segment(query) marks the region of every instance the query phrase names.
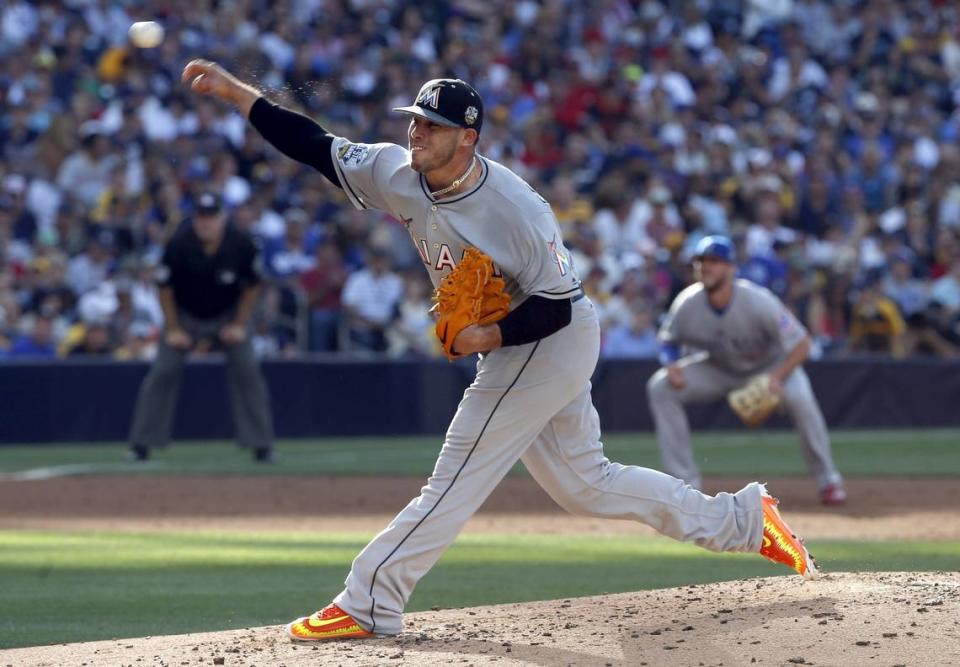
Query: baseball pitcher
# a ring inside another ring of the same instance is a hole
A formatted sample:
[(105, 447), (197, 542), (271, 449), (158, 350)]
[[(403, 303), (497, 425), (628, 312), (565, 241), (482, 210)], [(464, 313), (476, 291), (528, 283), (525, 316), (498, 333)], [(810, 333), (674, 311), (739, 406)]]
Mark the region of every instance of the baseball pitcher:
[[(707, 236), (695, 247), (694, 268), (697, 281), (676, 297), (660, 330), (662, 368), (648, 381), (647, 391), (665, 471), (700, 489), (702, 478), (692, 455), (689, 424), (683, 405), (715, 401), (727, 397), (734, 411), (749, 425), (759, 425), (781, 402), (799, 431), (804, 458), (818, 485), (821, 502), (830, 505), (842, 504), (846, 498), (842, 478), (833, 461), (826, 424), (802, 365), (809, 353), (811, 341), (801, 322), (768, 290), (735, 276), (735, 250), (727, 237)], [(694, 348), (697, 352), (681, 358), (682, 347)]]
[[(502, 165), (481, 155), (477, 148), (485, 118), (481, 95), (460, 79), (439, 79), (425, 82), (411, 106), (395, 109), (409, 117), (406, 148), (392, 143), (364, 144), (330, 134), (311, 119), (276, 105), (214, 63), (193, 60), (182, 74), (196, 92), (213, 95), (236, 105), (262, 135), (286, 155), (318, 169), (359, 208), (387, 211), (405, 225), (438, 294), (438, 334), (450, 356), (479, 354), (475, 379), (466, 391), (448, 429), (433, 472), (421, 492), (355, 557), (344, 589), (329, 606), (288, 624), (289, 635), (297, 641), (394, 635), (402, 631), (402, 613), (410, 593), (518, 459), (559, 504), (573, 513), (641, 521), (672, 537), (718, 551), (758, 551), (808, 577), (817, 574), (814, 561), (785, 524), (761, 484), (752, 483), (736, 493), (708, 497), (676, 479), (652, 470), (612, 463), (603, 455), (598, 416), (591, 403), (589, 380), (598, 357), (600, 334), (595, 307), (584, 295), (549, 204), (523, 180)], [(477, 317), (464, 327), (448, 326), (464, 302)], [(471, 276), (456, 275), (460, 263), (469, 264)], [(493, 306), (479, 298), (492, 291)]]

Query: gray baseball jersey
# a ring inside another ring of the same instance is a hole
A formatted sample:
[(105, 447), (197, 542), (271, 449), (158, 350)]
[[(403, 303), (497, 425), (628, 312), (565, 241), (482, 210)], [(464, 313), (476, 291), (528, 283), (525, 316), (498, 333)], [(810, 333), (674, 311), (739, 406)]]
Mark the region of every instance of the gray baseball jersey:
[(392, 144), (364, 145), (337, 139), (331, 148), (341, 184), (356, 207), (385, 210), (404, 222), (435, 285), (459, 261), (465, 248), (471, 245), (490, 255), (503, 276), (515, 307), (534, 294), (556, 299), (573, 297), (571, 323), (548, 337), (529, 344), (499, 348), (480, 356), (475, 380), (467, 390), (450, 425), (433, 472), (420, 494), (354, 559), (344, 590), (333, 601), (369, 631), (394, 635), (402, 630), (402, 611), (418, 580), (427, 572), (507, 472), (520, 458), (537, 481), (563, 507), (574, 513), (640, 520), (675, 538), (720, 551), (758, 551), (763, 529), (760, 485), (752, 483), (736, 494), (703, 495), (677, 479), (652, 470), (609, 462), (602, 453), (598, 416), (591, 402), (589, 381), (599, 355), (600, 330), (594, 306), (582, 294), (549, 205), (523, 180), (498, 163), (478, 156), (481, 177), (472, 189), (439, 201), (432, 197), (423, 177), (411, 169), (407, 150)]
[[(701, 283), (695, 283), (680, 293), (672, 305), (659, 333), (662, 342), (699, 351), (679, 360), (686, 386), (679, 390), (670, 385), (665, 368), (654, 374), (648, 383), (648, 397), (665, 471), (699, 488), (703, 480), (692, 454), (689, 425), (683, 404), (714, 402), (725, 397), (729, 391), (741, 386), (754, 374), (773, 370), (807, 335), (806, 329), (772, 292), (746, 280), (736, 279), (732, 299), (723, 311), (716, 310), (710, 304)], [(804, 369), (798, 366), (783, 383), (783, 403), (800, 434), (803, 455), (820, 488), (843, 483), (833, 461), (827, 427)]]
[(405, 225), (435, 286), (459, 261), (468, 246), (477, 247), (490, 256), (496, 268), (503, 276), (514, 308), (531, 294), (556, 299), (572, 297), (579, 292), (580, 282), (565, 250), (559, 226), (549, 204), (530, 186), (503, 165), (477, 156), (482, 177), (473, 189), (447, 199), (433, 200), (423, 176), (411, 169), (408, 150), (394, 144), (356, 144), (338, 138), (333, 144), (334, 162), (345, 191), (353, 204), (362, 209), (376, 209), (389, 212)]
[(739, 374), (754, 373), (778, 360), (806, 338), (807, 333), (804, 327), (772, 292), (746, 280), (738, 279), (734, 281), (733, 298), (724, 311), (718, 311), (710, 305), (702, 284), (696, 283), (683, 290), (674, 301), (659, 333), (662, 342), (695, 348), (707, 352), (711, 361), (720, 368)]

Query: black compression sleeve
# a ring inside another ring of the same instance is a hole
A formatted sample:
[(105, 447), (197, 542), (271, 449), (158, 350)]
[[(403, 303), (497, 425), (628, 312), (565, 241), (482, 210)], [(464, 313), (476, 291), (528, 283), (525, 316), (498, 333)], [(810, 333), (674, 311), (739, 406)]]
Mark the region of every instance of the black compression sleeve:
[(501, 331), (502, 346), (514, 346), (533, 342), (553, 334), (569, 324), (572, 317), (572, 304), (570, 299), (550, 299), (535, 295), (530, 297), (498, 323)]
[(316, 122), (306, 116), (269, 102), (266, 98), (260, 96), (252, 106), (249, 115), (250, 122), (266, 140), (287, 156), (320, 171), (329, 181), (338, 187), (343, 188), (334, 167), (331, 152), (331, 148), (334, 137)]

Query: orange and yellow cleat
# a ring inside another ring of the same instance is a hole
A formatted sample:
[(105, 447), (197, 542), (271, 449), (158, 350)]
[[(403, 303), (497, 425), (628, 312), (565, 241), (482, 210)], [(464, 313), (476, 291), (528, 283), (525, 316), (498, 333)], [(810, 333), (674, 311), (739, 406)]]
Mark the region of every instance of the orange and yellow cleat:
[(762, 497), (762, 503), (764, 518), (763, 540), (760, 554), (769, 560), (786, 565), (794, 570), (806, 579), (816, 579), (820, 574), (813, 556), (808, 552), (803, 543), (788, 526), (781, 516), (777, 507), (779, 500), (764, 493)]
[(302, 641), (315, 641), (364, 638), (373, 637), (374, 633), (364, 629), (348, 614), (332, 603), (324, 608), (306, 617), (299, 618), (288, 624), (287, 629), (291, 639)]

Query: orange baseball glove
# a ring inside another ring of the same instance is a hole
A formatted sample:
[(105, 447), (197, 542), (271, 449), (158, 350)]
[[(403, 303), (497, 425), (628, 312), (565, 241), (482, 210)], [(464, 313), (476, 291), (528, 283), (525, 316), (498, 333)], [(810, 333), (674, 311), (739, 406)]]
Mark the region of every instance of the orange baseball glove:
[(437, 315), (435, 331), (449, 360), (458, 356), (453, 350), (453, 344), (460, 331), (473, 324), (486, 325), (497, 322), (507, 315), (511, 298), (505, 291), (504, 279), (495, 276), (491, 257), (474, 247), (470, 247), (466, 251), (461, 261), (438, 285), (433, 298)]

